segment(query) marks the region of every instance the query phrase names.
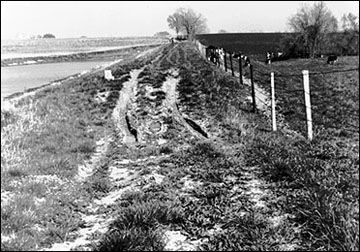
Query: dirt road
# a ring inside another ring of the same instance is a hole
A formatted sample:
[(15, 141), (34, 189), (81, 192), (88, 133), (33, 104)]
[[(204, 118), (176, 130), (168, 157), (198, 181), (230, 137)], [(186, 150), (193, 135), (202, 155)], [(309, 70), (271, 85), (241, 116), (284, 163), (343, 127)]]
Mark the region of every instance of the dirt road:
[(112, 108), (103, 126), (103, 131), (90, 158), (79, 166), (74, 181), (78, 186), (87, 186), (90, 196), (79, 195), (77, 201), (86, 202), (77, 213), (81, 219), (79, 227), (68, 232), (63, 240), (41, 250), (154, 250), (177, 251), (214, 250), (261, 248), (266, 249), (293, 250), (297, 248), (299, 230), (294, 227), (292, 235), (285, 235), (277, 231), (290, 223), (292, 217), (275, 208), (277, 197), (271, 186), (259, 177), (260, 169), (245, 162), (246, 146), (251, 144), (251, 137), (255, 130), (248, 121), (249, 105), (246, 99), (250, 92), (248, 86), (239, 87), (237, 80), (213, 66), (196, 51), (196, 47), (190, 43), (179, 43), (174, 45), (168, 45), (144, 54), (130, 62), (116, 65), (112, 69), (115, 80), (107, 81), (99, 73), (94, 77), (88, 75), (86, 80), (78, 84), (93, 89), (85, 94), (91, 96), (88, 100), (96, 101), (98, 108)]

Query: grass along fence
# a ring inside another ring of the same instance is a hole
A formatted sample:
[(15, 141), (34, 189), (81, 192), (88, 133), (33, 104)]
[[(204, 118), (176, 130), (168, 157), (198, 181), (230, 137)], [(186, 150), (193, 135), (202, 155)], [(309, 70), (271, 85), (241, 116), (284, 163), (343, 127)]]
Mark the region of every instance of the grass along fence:
[[(270, 77), (270, 94), (269, 94), (261, 88), (256, 85), (254, 81), (254, 65), (250, 63), (247, 67), (245, 61), (245, 65), (243, 65), (243, 58), (247, 58), (239, 52), (237, 54), (223, 50), (223, 54), (217, 63), (218, 66), (227, 72), (231, 72), (232, 76), (238, 76), (240, 85), (244, 85), (243, 73), (244, 67), (249, 68), (250, 81), (252, 96), (251, 95), (252, 105), (252, 111), (257, 114), (258, 110), (258, 103), (263, 104), (262, 108), (272, 110), (269, 114), (271, 117), (271, 126), (273, 131), (277, 131), (276, 111), (275, 78), (275, 74), (273, 70), (270, 74), (259, 71), (256, 73), (264, 78)], [(321, 123), (321, 122), (313, 120), (311, 102), (311, 93), (309, 75), (328, 75), (336, 73), (341, 73), (359, 71), (359, 68), (350, 68), (350, 69), (326, 71), (314, 72), (309, 73), (309, 70), (302, 70), (301, 74), (276, 74), (276, 77), (288, 78), (291, 77), (297, 77), (302, 78), (302, 89), (292, 88), (282, 88), (282, 95), (289, 93), (303, 93), (303, 103), (296, 104), (303, 107), (305, 114), (301, 119), (306, 122), (306, 127), (307, 137), (310, 141), (313, 140), (314, 135), (313, 130), (313, 123)], [(206, 46), (202, 45), (199, 41), (195, 41), (202, 55), (206, 58)], [(350, 123), (345, 123), (348, 127), (345, 131), (358, 132), (358, 126)], [(335, 120), (338, 118), (331, 117), (329, 119)], [(332, 128), (329, 124), (326, 126)]]

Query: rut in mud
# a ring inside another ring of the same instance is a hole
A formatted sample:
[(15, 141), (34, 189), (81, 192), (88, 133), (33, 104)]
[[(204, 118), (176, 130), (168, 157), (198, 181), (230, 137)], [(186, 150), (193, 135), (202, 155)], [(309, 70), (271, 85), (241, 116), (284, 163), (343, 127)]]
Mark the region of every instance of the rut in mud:
[[(156, 87), (144, 81), (144, 77), (138, 77), (146, 68), (152, 68), (151, 64), (138, 69), (133, 69), (130, 73), (130, 79), (124, 83), (122, 88), (119, 92), (119, 98), (112, 114), (112, 119), (115, 126), (115, 135), (106, 137), (97, 142), (97, 148), (93, 156), (83, 165), (79, 166), (78, 171), (77, 180), (81, 182), (84, 181), (93, 174), (100, 159), (104, 157), (110, 145), (123, 145), (136, 147), (137, 144), (150, 144), (161, 145), (167, 142), (163, 137), (172, 121), (185, 131), (198, 137), (207, 136), (208, 135), (194, 122), (190, 119), (186, 118), (179, 112), (177, 102), (177, 94), (176, 87), (179, 81), (179, 74), (177, 69), (173, 68), (164, 71), (165, 78), (162, 84)], [(102, 198), (97, 200), (89, 204), (88, 209), (89, 214), (82, 214), (82, 218), (85, 223), (83, 228), (77, 230), (78, 237), (73, 241), (53, 244), (51, 248), (45, 250), (55, 250), (90, 249), (90, 245), (89, 238), (96, 234), (107, 233), (109, 225), (114, 219), (102, 214), (96, 214), (100, 207), (112, 205), (121, 198), (122, 194), (130, 190), (139, 190), (141, 184), (148, 180), (160, 184), (164, 176), (158, 174), (155, 169), (149, 176), (140, 176), (138, 172), (134, 172), (127, 168), (130, 164), (145, 165), (149, 160), (153, 162), (165, 157), (159, 157), (151, 156), (146, 158), (137, 160), (125, 159), (119, 161), (109, 168), (109, 176), (114, 186), (118, 188)], [(168, 243), (167, 247), (172, 247), (175, 239), (182, 239), (183, 235), (179, 237), (168, 231), (166, 234)], [(140, 110), (141, 114), (148, 109), (146, 116), (137, 114)], [(159, 94), (164, 96), (160, 103), (157, 95)], [(114, 139), (120, 139), (120, 143), (114, 143)], [(93, 244), (97, 241), (92, 239), (91, 244)]]

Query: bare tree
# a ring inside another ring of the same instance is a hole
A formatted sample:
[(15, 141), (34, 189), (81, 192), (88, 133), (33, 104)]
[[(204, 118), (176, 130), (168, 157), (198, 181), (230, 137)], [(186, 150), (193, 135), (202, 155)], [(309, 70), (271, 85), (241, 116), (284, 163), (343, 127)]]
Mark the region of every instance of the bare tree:
[(349, 12), (346, 16), (345, 13), (341, 19), (342, 23), (342, 40), (337, 43), (337, 47), (340, 48), (341, 52), (345, 55), (359, 55), (359, 17)]
[(185, 32), (188, 36), (191, 41), (194, 38), (196, 34), (209, 32), (206, 23), (206, 19), (199, 13), (197, 13), (191, 9), (190, 9), (181, 8), (176, 10), (174, 14), (169, 16), (167, 20), (170, 28), (175, 30), (177, 34), (180, 32)]
[(169, 16), (167, 19), (168, 24), (170, 29), (174, 29), (177, 35), (178, 34), (183, 30), (182, 22), (182, 18), (184, 18), (178, 13), (174, 13), (174, 14)]
[(342, 27), (343, 31), (352, 31), (359, 32), (359, 18), (355, 15), (351, 13), (347, 13), (349, 14), (347, 15), (344, 14), (341, 20), (342, 22)]
[(304, 42), (304, 46), (308, 52), (308, 54), (313, 58), (319, 48), (319, 46), (325, 39), (325, 35), (331, 32), (336, 32), (338, 24), (337, 25), (337, 20), (328, 8), (326, 7), (324, 1), (314, 3), (312, 6), (307, 5), (303, 5), (297, 13), (289, 19), (289, 25), (292, 31), (301, 34), (303, 38)]

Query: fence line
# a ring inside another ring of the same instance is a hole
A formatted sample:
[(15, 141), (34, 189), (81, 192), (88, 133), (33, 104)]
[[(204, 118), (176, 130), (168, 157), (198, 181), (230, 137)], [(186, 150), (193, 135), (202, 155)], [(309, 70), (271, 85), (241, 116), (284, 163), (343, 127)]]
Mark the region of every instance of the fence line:
[[(309, 140), (313, 140), (312, 124), (313, 122), (318, 125), (324, 125), (323, 122), (313, 121), (311, 114), (312, 114), (310, 99), (310, 92), (322, 92), (325, 90), (318, 89), (310, 90), (309, 83), (309, 76), (314, 75), (323, 75), (328, 74), (350, 72), (355, 71), (359, 71), (359, 68), (353, 68), (341, 70), (318, 72), (311, 72), (307, 70), (303, 70), (303, 72), (298, 74), (284, 74), (275, 72), (265, 73), (254, 69), (251, 63), (249, 67), (253, 108), (252, 110), (255, 114), (257, 111), (256, 102), (259, 102), (267, 106), (271, 105), (271, 113), (272, 127), (273, 131), (277, 131), (276, 121), (275, 102), (275, 78), (294, 77), (302, 77), (303, 81), (303, 89), (291, 89), (280, 87), (276, 87), (276, 90), (280, 90), (286, 93), (298, 93), (302, 92), (304, 95), (304, 103), (297, 102), (296, 104), (303, 106), (306, 112), (306, 118), (303, 118), (307, 125), (307, 136)], [(239, 80), (240, 84), (244, 85), (243, 81), (242, 56), (240, 52), (238, 54), (238, 61), (233, 62), (233, 52), (228, 52), (224, 50), (224, 54), (220, 64), (222, 64), (226, 72), (231, 71), (232, 76), (234, 76), (234, 65), (238, 64)], [(254, 81), (254, 72), (259, 75), (262, 76), (270, 77), (271, 86), (270, 89), (271, 91), (269, 101), (265, 101), (256, 96), (257, 92), (267, 97), (269, 95), (255, 86)], [(206, 46), (202, 45), (198, 40), (197, 44), (202, 55), (206, 58)], [(358, 126), (348, 123), (343, 123), (341, 124), (350, 127), (358, 128)], [(342, 130), (359, 133), (359, 130), (345, 129), (341, 129)], [(329, 125), (325, 128), (330, 128), (339, 129)], [(228, 56), (230, 61), (230, 70), (228, 66)], [(329, 119), (337, 119), (333, 117), (324, 116)], [(290, 103), (294, 105), (294, 102)]]

